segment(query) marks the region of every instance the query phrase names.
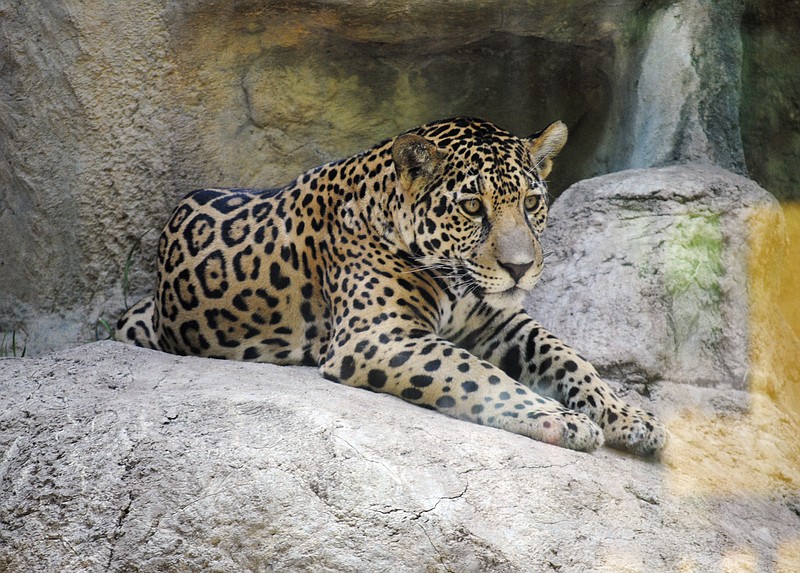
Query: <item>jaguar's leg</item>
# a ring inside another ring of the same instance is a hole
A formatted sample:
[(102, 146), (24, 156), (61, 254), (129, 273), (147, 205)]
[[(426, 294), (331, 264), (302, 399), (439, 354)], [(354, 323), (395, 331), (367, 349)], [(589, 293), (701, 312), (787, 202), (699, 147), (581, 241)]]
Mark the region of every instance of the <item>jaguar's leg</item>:
[(541, 395), (552, 397), (571, 410), (584, 413), (602, 428), (607, 444), (645, 456), (654, 454), (664, 447), (667, 433), (661, 423), (650, 413), (626, 403), (600, 378), (592, 365), (578, 355), (576, 351), (555, 337), (523, 311), (496, 312), (488, 322), (464, 335), (463, 344), (478, 356), (496, 365), (512, 378), (518, 380)]
[(433, 334), (412, 337), (401, 329), (373, 331), (359, 335), (341, 332), (332, 341), (332, 349), (321, 367), (324, 376), (337, 382), (392, 394), (412, 403), (433, 409), (453, 417), (503, 429), (541, 441), (576, 450), (591, 451), (603, 444), (602, 432), (585, 414), (568, 410), (556, 401), (539, 395), (510, 377), (499, 368)]

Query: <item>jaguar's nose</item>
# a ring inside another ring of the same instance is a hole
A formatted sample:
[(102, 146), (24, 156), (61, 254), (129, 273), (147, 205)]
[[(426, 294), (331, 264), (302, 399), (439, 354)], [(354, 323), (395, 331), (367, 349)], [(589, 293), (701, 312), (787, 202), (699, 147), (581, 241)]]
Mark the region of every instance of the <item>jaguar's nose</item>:
[(505, 263), (498, 261), (499, 265), (506, 270), (515, 281), (518, 282), (529, 268), (533, 265), (533, 261), (521, 264)]

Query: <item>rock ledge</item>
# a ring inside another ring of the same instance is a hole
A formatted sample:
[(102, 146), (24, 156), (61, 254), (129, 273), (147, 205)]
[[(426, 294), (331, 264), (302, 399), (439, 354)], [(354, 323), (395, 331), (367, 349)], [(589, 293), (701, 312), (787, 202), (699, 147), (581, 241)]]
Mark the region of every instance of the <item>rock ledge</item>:
[(608, 449), (589, 455), (559, 449), (504, 432), (450, 419), (389, 397), (325, 382), (314, 370), (176, 357), (106, 341), (37, 359), (0, 359), (0, 570), (10, 573), (45, 571), (393, 571), (624, 571), (795, 570), (800, 562), (800, 478), (795, 450), (797, 423), (768, 400), (742, 392), (659, 384), (648, 399), (632, 394), (628, 400), (648, 403), (668, 421), (673, 438), (661, 462), (648, 463)]

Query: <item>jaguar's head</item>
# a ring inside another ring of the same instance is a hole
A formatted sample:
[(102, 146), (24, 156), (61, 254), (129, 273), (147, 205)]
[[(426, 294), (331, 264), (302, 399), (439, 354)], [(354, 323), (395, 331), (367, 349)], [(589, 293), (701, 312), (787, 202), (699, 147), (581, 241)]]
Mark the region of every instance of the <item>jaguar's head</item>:
[(458, 118), (421, 127), (397, 137), (393, 142), (392, 151), (397, 177), (397, 194), (402, 205), (394, 214), (395, 225), (418, 262), (455, 282), (474, 289), (488, 300), (504, 305), (518, 302), (537, 282), (543, 268), (543, 252), (538, 238), (546, 225), (547, 201), (545, 180), (552, 167), (552, 159), (563, 147), (567, 138), (567, 128), (562, 122), (555, 122), (542, 131), (527, 138), (518, 138), (486, 121)]

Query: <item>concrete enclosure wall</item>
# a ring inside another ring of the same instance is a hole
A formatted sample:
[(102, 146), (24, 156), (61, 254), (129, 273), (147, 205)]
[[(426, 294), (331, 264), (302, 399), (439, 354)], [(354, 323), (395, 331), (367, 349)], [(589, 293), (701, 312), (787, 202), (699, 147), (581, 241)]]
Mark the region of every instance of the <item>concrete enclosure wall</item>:
[[(1, 351), (33, 354), (104, 337), (104, 328), (136, 297), (149, 291), (153, 282), (153, 256), (158, 232), (179, 196), (196, 187), (215, 185), (268, 187), (284, 183), (309, 167), (354, 153), (410, 127), (437, 118), (465, 114), (485, 117), (523, 136), (558, 118), (569, 124), (572, 137), (551, 179), (556, 194), (579, 179), (629, 168), (688, 162), (710, 163), (745, 176), (750, 170), (768, 190), (773, 180), (786, 196), (795, 181), (759, 152), (766, 137), (782, 166), (789, 163), (797, 136), (782, 132), (782, 110), (791, 107), (798, 80), (783, 79), (772, 59), (783, 50), (775, 31), (798, 29), (795, 7), (768, 9), (739, 0), (626, 1), (574, 0), (554, 3), (541, 0), (452, 2), (441, 0), (368, 1), (216, 2), (210, 0), (113, 2), (98, 0), (4, 0), (0, 6), (0, 330), (4, 333)], [(789, 98), (759, 98), (776, 85), (785, 87)]]

